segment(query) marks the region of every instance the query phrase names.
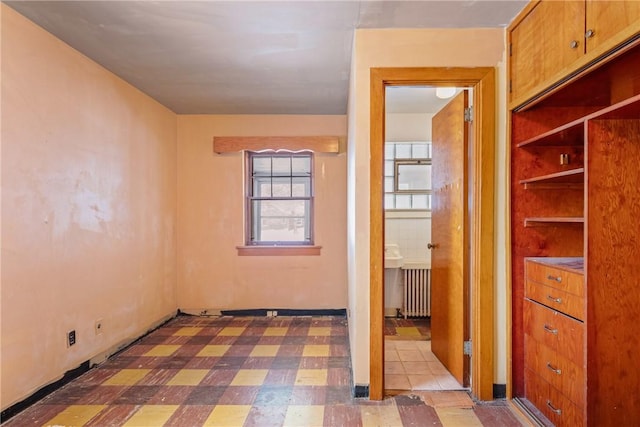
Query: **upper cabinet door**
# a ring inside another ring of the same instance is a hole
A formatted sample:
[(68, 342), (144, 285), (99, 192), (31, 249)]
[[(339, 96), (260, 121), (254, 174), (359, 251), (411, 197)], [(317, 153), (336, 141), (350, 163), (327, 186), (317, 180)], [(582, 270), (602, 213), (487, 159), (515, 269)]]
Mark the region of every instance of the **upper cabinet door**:
[(634, 24), (640, 23), (640, 1), (636, 0), (618, 1), (587, 0), (586, 9), (586, 22), (585, 37), (587, 52), (592, 51), (606, 42), (610, 42), (613, 37), (620, 35), (625, 38), (633, 34), (628, 32)]
[(585, 52), (584, 41), (584, 27), (585, 5), (584, 1), (562, 1), (544, 0), (539, 3), (512, 29), (510, 50), (511, 54), (511, 66), (510, 70), (511, 80), (511, 100), (518, 99), (532, 89), (545, 82), (570, 65)]

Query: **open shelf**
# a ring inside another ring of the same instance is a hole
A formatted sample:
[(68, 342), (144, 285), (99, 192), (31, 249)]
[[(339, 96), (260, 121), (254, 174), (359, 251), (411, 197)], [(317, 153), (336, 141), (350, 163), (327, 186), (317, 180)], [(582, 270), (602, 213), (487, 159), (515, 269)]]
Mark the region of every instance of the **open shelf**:
[(521, 180), (519, 184), (523, 184), (525, 189), (554, 189), (561, 188), (566, 189), (579, 188), (583, 188), (584, 180), (584, 168), (577, 168), (575, 169), (567, 170), (542, 176)]
[(640, 95), (636, 95), (616, 104), (601, 110), (586, 117), (587, 120), (598, 120), (621, 119), (636, 119), (640, 118)]
[(516, 145), (519, 148), (535, 147), (554, 146), (579, 146), (584, 144), (584, 125), (586, 121), (593, 120), (634, 119), (640, 118), (640, 95), (636, 95), (627, 99), (592, 113), (556, 128), (521, 142)]
[(584, 117), (569, 123), (541, 134), (517, 144), (518, 148), (549, 146), (580, 146), (584, 144)]
[(547, 226), (560, 225), (584, 225), (584, 217), (530, 217), (524, 219), (524, 226), (527, 227)]

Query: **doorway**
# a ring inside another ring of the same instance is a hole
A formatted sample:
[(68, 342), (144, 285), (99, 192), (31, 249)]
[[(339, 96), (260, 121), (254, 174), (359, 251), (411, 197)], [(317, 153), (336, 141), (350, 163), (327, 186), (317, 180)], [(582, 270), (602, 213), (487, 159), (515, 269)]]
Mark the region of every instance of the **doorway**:
[(475, 137), (470, 164), (471, 185), (469, 189), (470, 249), (469, 282), (473, 297), (470, 302), (473, 315), (471, 337), (472, 394), (483, 401), (493, 399), (493, 253), (494, 249), (493, 223), (495, 116), (495, 72), (493, 68), (372, 68), (371, 73), (371, 177), (370, 280), (370, 399), (379, 400), (384, 397), (384, 283), (383, 273), (384, 247), (383, 177), (385, 128), (385, 91), (387, 86), (404, 86), (411, 85), (473, 87), (473, 103), (476, 110), (472, 128)]
[[(384, 346), (385, 394), (392, 394), (406, 390), (438, 391), (467, 389), (470, 383), (468, 359), (453, 343), (468, 341), (468, 284), (466, 256), (468, 252), (466, 203), (465, 190), (468, 186), (468, 145), (470, 123), (464, 121), (464, 111), (469, 101), (469, 88), (419, 86), (386, 86), (385, 92), (384, 209), (385, 240), (384, 273), (385, 338)], [(446, 252), (449, 259), (457, 262), (447, 266), (442, 255)], [(448, 254), (453, 248), (457, 253), (455, 258)], [(448, 300), (454, 301), (453, 307), (449, 308)]]

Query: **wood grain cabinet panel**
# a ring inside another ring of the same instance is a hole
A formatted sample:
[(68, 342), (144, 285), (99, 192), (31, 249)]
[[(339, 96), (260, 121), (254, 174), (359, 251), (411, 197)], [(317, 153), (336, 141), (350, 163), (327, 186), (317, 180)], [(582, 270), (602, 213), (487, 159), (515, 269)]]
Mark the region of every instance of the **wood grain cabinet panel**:
[(584, 323), (576, 320), (563, 314), (548, 308), (530, 300), (525, 300), (524, 315), (524, 333), (529, 335), (539, 342), (562, 355), (580, 366), (584, 364)]
[(559, 391), (577, 406), (583, 409), (585, 402), (585, 375), (584, 368), (564, 357), (559, 355), (554, 351), (548, 347), (538, 342), (527, 334), (525, 337), (525, 367), (531, 370)]
[(549, 387), (549, 397), (545, 403), (547, 417), (553, 422), (556, 427), (572, 427), (581, 426), (584, 424), (583, 411), (574, 404), (565, 396), (553, 387)]
[(549, 0), (540, 2), (530, 12), (510, 33), (511, 39), (510, 51), (511, 57), (511, 99), (517, 99), (542, 83), (546, 81), (559, 70), (571, 64), (584, 53), (582, 40), (584, 32), (584, 3), (579, 1), (553, 1)]
[(563, 1), (549, 0), (532, 1), (519, 18), (515, 20), (508, 30), (510, 63), (509, 71), (510, 101), (526, 101), (538, 92), (544, 91), (571, 74), (576, 69), (588, 64), (640, 32), (640, 0), (569, 0)]
[(552, 309), (566, 314), (579, 320), (584, 320), (585, 314), (585, 302), (584, 298), (564, 291), (529, 280), (526, 279), (525, 296), (530, 299), (538, 302)]
[(538, 259), (542, 262), (536, 262), (536, 258), (526, 260), (526, 274), (528, 279), (543, 285), (579, 296), (584, 296), (584, 273), (574, 272), (562, 267), (562, 265), (573, 265), (575, 269), (583, 269), (583, 263), (582, 258), (548, 258)]
[(640, 23), (640, 1), (635, 0), (619, 1), (587, 0), (586, 7), (586, 18), (585, 39), (587, 52), (592, 51), (596, 49), (626, 30)]

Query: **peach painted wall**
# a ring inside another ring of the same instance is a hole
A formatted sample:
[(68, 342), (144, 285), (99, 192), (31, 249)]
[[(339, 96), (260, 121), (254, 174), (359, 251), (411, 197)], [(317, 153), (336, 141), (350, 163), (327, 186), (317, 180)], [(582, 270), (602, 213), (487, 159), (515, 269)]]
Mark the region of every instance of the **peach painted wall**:
[[(2, 66), (2, 259), (2, 296), (1, 405), (4, 410), (89, 359), (102, 357), (120, 344), (140, 335), (153, 325), (175, 313), (177, 308), (175, 292), (176, 278), (176, 115), (3, 4), (1, 8)], [(67, 349), (66, 333), (76, 329), (78, 343)], [(93, 327), (99, 318), (103, 323), (103, 332), (97, 335)]]
[(315, 154), (315, 244), (322, 246), (321, 256), (238, 256), (236, 247), (244, 242), (243, 154), (237, 153), (220, 155), (212, 152), (212, 140), (214, 136), (247, 136), (346, 135), (346, 116), (191, 115), (178, 117), (178, 299), (181, 310), (198, 312), (206, 310), (268, 308), (312, 309), (331, 308), (345, 308), (347, 303), (346, 256), (346, 154)]
[[(504, 28), (499, 28), (477, 29), (364, 29), (356, 31), (352, 61), (348, 115), (349, 138), (348, 143), (348, 208), (348, 228), (349, 330), (355, 384), (369, 384), (369, 262), (370, 258), (369, 241), (369, 217), (370, 105), (370, 67), (464, 67), (489, 66), (498, 68), (500, 80), (498, 85), (500, 89), (499, 99), (503, 99), (504, 79)], [(506, 276), (498, 274), (503, 280), (497, 283), (496, 295), (497, 351), (496, 383), (505, 383), (506, 379), (506, 329), (504, 321), (506, 308)], [(504, 103), (500, 103), (497, 127), (498, 135), (498, 170), (506, 169), (504, 110)], [(497, 271), (506, 269), (504, 258), (505, 237), (503, 233), (496, 242)], [(498, 224), (505, 224), (504, 217), (506, 210), (503, 199), (497, 195), (504, 205), (496, 207), (496, 219)], [(497, 174), (504, 180), (497, 183), (497, 191), (505, 193), (504, 175)]]

